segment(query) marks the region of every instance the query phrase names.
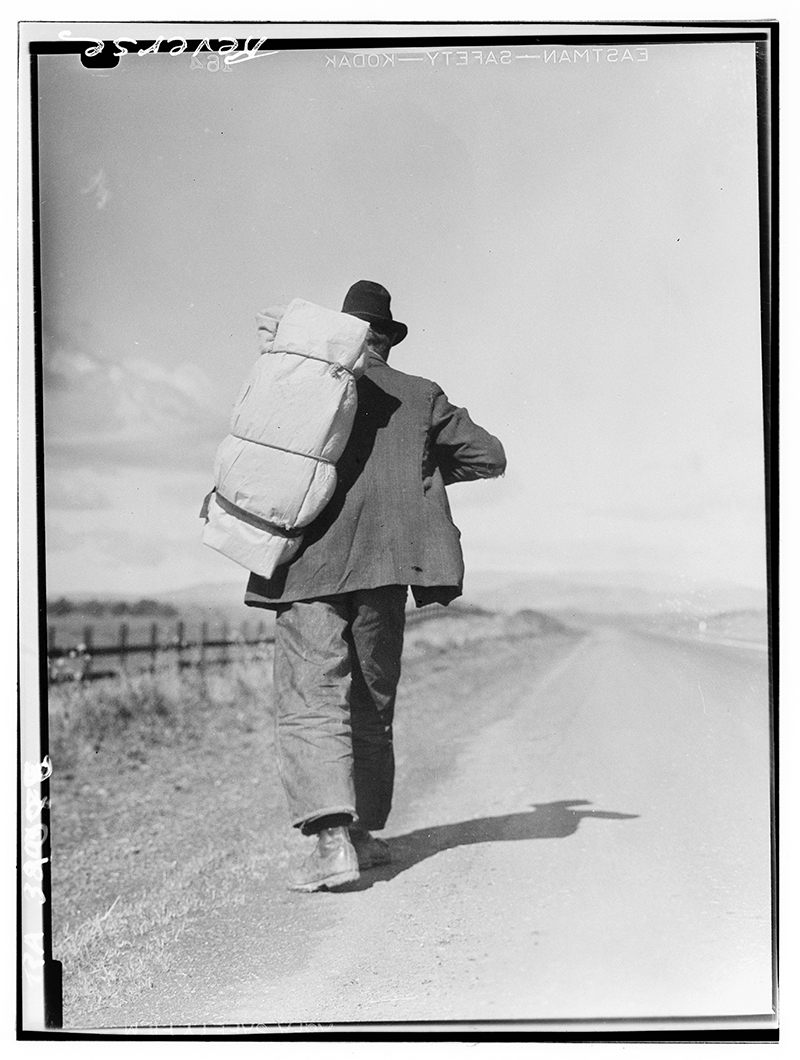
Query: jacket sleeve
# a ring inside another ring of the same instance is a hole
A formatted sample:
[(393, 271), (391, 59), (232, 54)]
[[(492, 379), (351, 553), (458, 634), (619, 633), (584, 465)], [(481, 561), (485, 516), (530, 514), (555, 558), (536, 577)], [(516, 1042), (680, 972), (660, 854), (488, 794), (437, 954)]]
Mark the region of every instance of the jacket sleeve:
[(498, 439), (472, 421), (466, 409), (453, 406), (439, 387), (434, 385), (430, 430), (431, 458), (441, 471), (445, 484), (478, 479), (499, 477), (506, 470), (506, 458), (502, 444)]

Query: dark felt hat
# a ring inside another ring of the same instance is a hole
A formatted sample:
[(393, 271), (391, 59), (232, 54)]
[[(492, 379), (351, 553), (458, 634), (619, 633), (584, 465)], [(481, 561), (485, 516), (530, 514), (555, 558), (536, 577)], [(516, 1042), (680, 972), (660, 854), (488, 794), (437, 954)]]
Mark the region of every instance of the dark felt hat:
[(351, 286), (344, 300), (342, 312), (355, 316), (373, 325), (375, 329), (392, 337), (392, 344), (396, 345), (406, 337), (408, 330), (406, 325), (393, 319), (390, 307), (391, 296), (383, 286), (373, 281), (361, 280)]

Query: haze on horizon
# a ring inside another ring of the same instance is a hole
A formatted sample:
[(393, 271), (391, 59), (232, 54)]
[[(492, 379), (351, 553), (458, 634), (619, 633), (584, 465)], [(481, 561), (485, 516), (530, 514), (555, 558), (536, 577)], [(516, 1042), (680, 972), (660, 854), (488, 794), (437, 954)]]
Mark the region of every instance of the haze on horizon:
[(505, 443), (510, 467), (504, 480), (455, 486), (448, 491), (470, 570), (609, 577), (641, 571), (667, 579), (764, 587), (765, 563), (755, 71), (752, 44), (662, 45), (649, 46), (647, 61), (541, 64), (514, 58), (508, 63), (439, 66), (426, 58), (387, 68), (330, 68), (323, 49), (288, 52), (218, 72), (189, 68), (190, 56), (126, 56), (112, 72), (87, 71), (76, 56), (40, 56), (40, 148), (48, 595), (114, 592), (138, 597), (206, 582), (245, 581), (245, 571), (201, 545), (198, 513), (235, 395), (256, 357), (255, 312), (297, 296), (337, 309), (350, 283), (364, 277), (385, 283), (410, 336), (392, 354), (392, 366), (431, 378)]

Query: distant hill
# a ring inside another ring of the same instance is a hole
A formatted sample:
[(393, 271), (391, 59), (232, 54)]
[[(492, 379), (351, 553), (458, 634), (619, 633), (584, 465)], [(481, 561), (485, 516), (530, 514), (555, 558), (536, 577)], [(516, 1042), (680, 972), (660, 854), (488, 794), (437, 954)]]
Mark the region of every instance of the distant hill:
[(566, 633), (570, 628), (551, 615), (529, 609), (523, 609), (513, 614), (504, 616), (504, 631), (510, 636), (522, 636), (557, 634)]
[(248, 578), (247, 573), (243, 572), (241, 578), (235, 581), (227, 582), (208, 582), (180, 589), (166, 590), (155, 595), (158, 599), (182, 608), (188, 605), (213, 606), (244, 606), (243, 601)]
[(414, 604), (413, 600), (409, 597), (410, 608), (407, 617), (407, 625), (411, 627), (422, 622), (426, 622), (456, 618), (462, 619), (467, 618), (485, 618), (492, 617), (492, 612), (484, 608), (457, 600), (446, 606), (436, 604), (417, 609)]
[(263, 621), (269, 628), (274, 620), (274, 612), (259, 608), (249, 607), (243, 604), (248, 575), (244, 572), (237, 581), (225, 582), (207, 582), (179, 589), (165, 590), (153, 595), (160, 601), (178, 609), (184, 621), (195, 624), (205, 621), (213, 623), (226, 622), (237, 628), (244, 623), (257, 624)]
[(767, 612), (762, 609), (728, 611), (717, 614), (710, 614), (700, 617), (696, 615), (669, 613), (647, 616), (638, 624), (640, 628), (673, 635), (699, 637), (712, 640), (733, 641), (745, 642), (752, 645), (759, 644), (766, 645), (768, 637)]
[(643, 614), (665, 612), (704, 615), (737, 610), (761, 610), (766, 608), (766, 591), (725, 583), (692, 584), (687, 580), (646, 573), (596, 574), (572, 574), (561, 577), (530, 575), (512, 572), (478, 572), (466, 575), (464, 602), (499, 611), (516, 612), (527, 608), (551, 612), (584, 614)]
[[(509, 614), (525, 610), (555, 613), (562, 617), (571, 614), (680, 614), (704, 616), (733, 611), (766, 610), (766, 591), (724, 582), (693, 583), (688, 580), (645, 572), (602, 574), (578, 572), (557, 576), (509, 572), (468, 572), (463, 596), (456, 602), (460, 608), (476, 608)], [(200, 616), (223, 615), (230, 621), (269, 619), (271, 613), (262, 609), (246, 607), (243, 602), (247, 576), (244, 572), (236, 581), (212, 582), (147, 595), (187, 613)], [(410, 614), (432, 615), (436, 609), (426, 608), (417, 612), (411, 602)], [(91, 595), (101, 599), (112, 594), (95, 593)], [(123, 594), (113, 594), (114, 599), (124, 599)], [(74, 600), (80, 599), (80, 594), (69, 594)]]
[(95, 598), (74, 600), (66, 596), (47, 600), (47, 613), (49, 618), (59, 618), (69, 615), (87, 618), (174, 618), (180, 615), (179, 609), (169, 603), (152, 598), (144, 597), (134, 601), (126, 599)]

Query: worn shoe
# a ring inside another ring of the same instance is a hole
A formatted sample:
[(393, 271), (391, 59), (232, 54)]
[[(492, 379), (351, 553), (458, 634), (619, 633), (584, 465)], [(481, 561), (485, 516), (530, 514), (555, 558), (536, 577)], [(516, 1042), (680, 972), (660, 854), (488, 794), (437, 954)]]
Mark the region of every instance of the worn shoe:
[(349, 830), (350, 838), (355, 849), (360, 870), (366, 869), (383, 865), (389, 864), (392, 860), (389, 846), (387, 842), (372, 835), (369, 831), (351, 827)]
[(345, 826), (320, 830), (316, 848), (293, 877), (288, 889), (306, 892), (312, 892), (356, 881), (359, 877), (359, 865), (357, 855)]

